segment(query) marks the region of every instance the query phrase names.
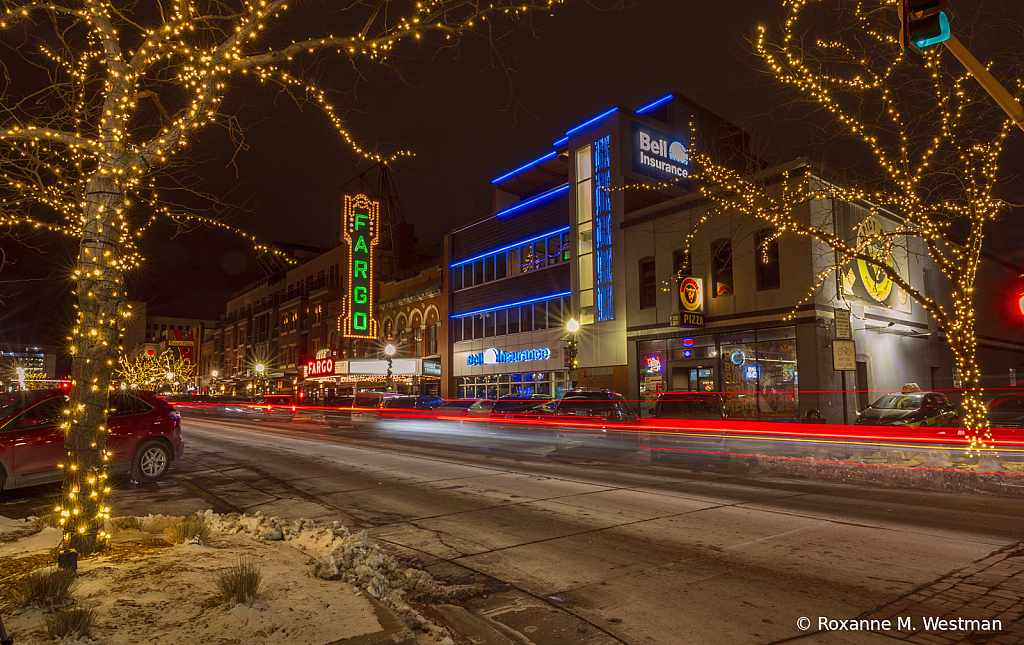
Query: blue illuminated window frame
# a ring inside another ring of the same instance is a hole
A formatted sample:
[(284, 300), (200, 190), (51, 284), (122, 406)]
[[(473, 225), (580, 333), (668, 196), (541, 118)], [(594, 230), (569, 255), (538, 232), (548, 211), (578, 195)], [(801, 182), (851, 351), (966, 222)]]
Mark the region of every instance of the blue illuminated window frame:
[(474, 257), (451, 264), (449, 268), (454, 269), (464, 265), (508, 250), (513, 249), (526, 244), (532, 242), (569, 231), (571, 226), (565, 226), (558, 229), (554, 230), (515, 242), (499, 248), (487, 251)]
[(469, 312), (450, 315), (451, 320), (481, 314), (492, 311), (523, 305), (535, 303), (535, 302), (570, 296), (572, 291), (564, 291), (566, 292), (555, 293), (531, 299), (508, 303), (489, 306), (485, 308)]
[(569, 190), (569, 184), (567, 183), (556, 188), (536, 196), (526, 201), (515, 205), (496, 214), (499, 218), (507, 216), (531, 206), (547, 200), (559, 195)]
[(552, 151), (539, 158), (529, 162), (518, 168), (498, 177), (492, 181), (492, 184), (498, 184), (527, 170), (557, 157), (557, 151)]
[(670, 101), (674, 98), (674, 94), (669, 94), (650, 103), (636, 110), (636, 114), (641, 115), (651, 112), (662, 106)]

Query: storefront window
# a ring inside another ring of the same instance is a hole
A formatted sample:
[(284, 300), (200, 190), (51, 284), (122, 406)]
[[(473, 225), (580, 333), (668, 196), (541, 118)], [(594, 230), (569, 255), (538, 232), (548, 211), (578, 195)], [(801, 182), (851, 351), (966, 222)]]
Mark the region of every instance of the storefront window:
[(795, 327), (784, 327), (723, 336), (721, 350), (722, 385), (731, 418), (755, 420), (782, 419), (798, 417), (798, 383)]

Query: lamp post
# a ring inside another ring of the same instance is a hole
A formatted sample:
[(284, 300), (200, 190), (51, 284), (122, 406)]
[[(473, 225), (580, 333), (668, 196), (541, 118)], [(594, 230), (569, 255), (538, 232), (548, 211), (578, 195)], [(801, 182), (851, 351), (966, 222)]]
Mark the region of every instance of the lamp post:
[(565, 327), (569, 333), (568, 342), (570, 377), (570, 384), (574, 389), (576, 385), (576, 371), (578, 366), (577, 351), (577, 339), (576, 335), (579, 329), (579, 324), (572, 316)]
[(393, 380), (392, 375), (393, 357), (396, 351), (394, 345), (389, 343), (385, 348), (386, 360), (387, 360), (386, 387), (387, 392), (393, 392)]
[(213, 394), (215, 390), (216, 382), (219, 372), (216, 370), (211, 370), (211, 376), (210, 383), (208, 389), (208, 394)]
[(174, 377), (175, 376), (173, 371), (168, 371), (165, 376), (168, 381), (172, 394), (176, 393)]
[(258, 363), (255, 367), (255, 370), (257, 374), (257, 382), (256, 386), (257, 388), (257, 395), (263, 394), (263, 379), (265, 367), (262, 363)]

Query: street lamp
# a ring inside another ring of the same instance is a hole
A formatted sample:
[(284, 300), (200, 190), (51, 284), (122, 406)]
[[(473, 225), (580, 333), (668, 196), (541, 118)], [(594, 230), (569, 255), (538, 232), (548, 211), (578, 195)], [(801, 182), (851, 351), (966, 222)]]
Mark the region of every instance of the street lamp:
[(577, 353), (577, 341), (576, 334), (579, 329), (580, 325), (572, 316), (565, 327), (569, 333), (568, 344), (570, 375), (570, 385), (575, 388), (576, 382), (575, 376), (578, 364)]
[(385, 348), (386, 360), (387, 360), (386, 389), (387, 393), (393, 391), (392, 367), (393, 361), (393, 357), (396, 351), (396, 349), (393, 344), (389, 343)]
[(255, 365), (255, 370), (257, 374), (257, 389), (260, 395), (263, 391), (263, 385), (262, 381), (265, 369), (265, 367), (261, 362)]
[(207, 391), (211, 394), (213, 394), (215, 389), (216, 380), (219, 374), (218, 370), (211, 370), (211, 377), (210, 384)]
[(15, 369), (20, 388), (24, 391), (26, 389), (25, 384), (25, 372), (24, 368), (19, 366)]

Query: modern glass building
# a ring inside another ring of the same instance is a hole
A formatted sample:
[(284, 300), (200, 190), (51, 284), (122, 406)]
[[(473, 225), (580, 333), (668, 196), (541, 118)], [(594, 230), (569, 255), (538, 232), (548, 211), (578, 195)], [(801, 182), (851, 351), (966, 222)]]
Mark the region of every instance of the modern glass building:
[[(572, 385), (630, 391), (626, 306), (626, 254), (621, 227), (625, 212), (691, 192), (689, 147), (700, 140), (736, 156), (743, 153), (747, 139), (742, 131), (679, 95), (668, 95), (634, 109), (615, 106), (570, 128), (535, 158), (492, 180), (495, 212), (446, 236), (446, 260), (450, 273), (450, 347), (448, 396), (495, 397), (509, 394), (559, 396)], [(578, 320), (578, 370), (570, 371), (568, 319)]]

